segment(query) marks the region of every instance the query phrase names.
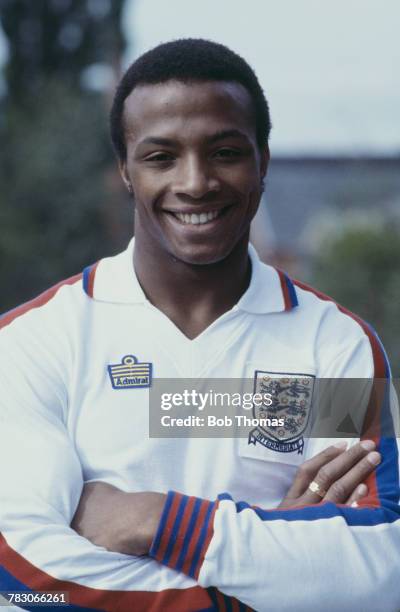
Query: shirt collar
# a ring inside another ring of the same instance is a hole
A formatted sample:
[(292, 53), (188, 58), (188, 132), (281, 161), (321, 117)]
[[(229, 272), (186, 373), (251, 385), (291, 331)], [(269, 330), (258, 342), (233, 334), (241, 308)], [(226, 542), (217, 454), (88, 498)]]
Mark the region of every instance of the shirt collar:
[[(132, 238), (126, 250), (112, 257), (106, 258), (99, 261), (95, 270), (92, 268), (91, 274), (93, 278), (92, 283), (92, 293), (91, 297), (97, 301), (126, 304), (139, 303), (145, 303), (147, 300), (137, 278), (134, 268), (133, 260), (134, 238)], [(90, 291), (85, 286), (85, 290), (90, 296)], [(90, 289), (90, 283), (87, 284)]]
[[(116, 256), (102, 259), (96, 264), (85, 269), (83, 276), (83, 283), (86, 293), (96, 301), (126, 304), (145, 303), (147, 299), (139, 283), (134, 269), (133, 260), (134, 239), (132, 239), (126, 250)], [(261, 262), (253, 246), (249, 244), (249, 252), (252, 268), (250, 285), (234, 308), (253, 314), (263, 314), (288, 311), (298, 305), (295, 287), (289, 277), (283, 272)]]
[(249, 252), (252, 268), (252, 273), (250, 285), (237, 304), (237, 308), (253, 314), (262, 314), (282, 312), (290, 310), (298, 305), (296, 292), (293, 283), (285, 273), (260, 261), (255, 248), (249, 243)]

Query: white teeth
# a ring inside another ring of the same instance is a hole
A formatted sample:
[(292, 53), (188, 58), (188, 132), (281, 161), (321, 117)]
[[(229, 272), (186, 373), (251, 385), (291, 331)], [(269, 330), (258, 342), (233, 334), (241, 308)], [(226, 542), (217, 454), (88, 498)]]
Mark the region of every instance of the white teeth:
[(200, 224), (205, 224), (208, 222), (213, 220), (219, 215), (220, 211), (209, 211), (211, 212), (197, 214), (193, 213), (192, 214), (182, 213), (175, 213), (175, 216), (182, 222), (186, 224), (191, 224), (195, 225)]

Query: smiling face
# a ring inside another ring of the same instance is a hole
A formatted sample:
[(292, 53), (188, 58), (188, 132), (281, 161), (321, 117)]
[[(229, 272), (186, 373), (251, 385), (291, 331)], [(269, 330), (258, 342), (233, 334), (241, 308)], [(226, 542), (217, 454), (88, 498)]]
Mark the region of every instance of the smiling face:
[(124, 125), (127, 153), (126, 161), (120, 164), (122, 176), (126, 185), (132, 184), (136, 208), (135, 219), (135, 239), (142, 252), (163, 254), (168, 253), (176, 259), (191, 264), (203, 265), (217, 262), (227, 257), (239, 243), (247, 242), (250, 223), (256, 212), (262, 191), (261, 184), (268, 164), (268, 151), (260, 152), (256, 139), (255, 123), (250, 95), (240, 84), (225, 82), (204, 82), (182, 83), (175, 80), (159, 84), (137, 86), (126, 100), (124, 110)]

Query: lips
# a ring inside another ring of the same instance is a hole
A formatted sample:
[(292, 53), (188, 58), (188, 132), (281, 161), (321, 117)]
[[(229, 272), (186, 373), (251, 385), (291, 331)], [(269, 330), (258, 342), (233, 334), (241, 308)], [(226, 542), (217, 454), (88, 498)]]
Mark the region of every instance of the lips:
[(210, 223), (216, 219), (224, 213), (229, 207), (225, 207), (221, 209), (198, 213), (191, 212), (191, 213), (186, 212), (168, 211), (164, 211), (166, 212), (174, 217), (182, 223), (186, 225), (204, 225)]
[(194, 225), (201, 224), (205, 224), (215, 219), (219, 215), (219, 211), (214, 211), (212, 212), (202, 213), (198, 214), (192, 213), (193, 214), (181, 213), (176, 213), (175, 216), (182, 222), (186, 224), (190, 224)]

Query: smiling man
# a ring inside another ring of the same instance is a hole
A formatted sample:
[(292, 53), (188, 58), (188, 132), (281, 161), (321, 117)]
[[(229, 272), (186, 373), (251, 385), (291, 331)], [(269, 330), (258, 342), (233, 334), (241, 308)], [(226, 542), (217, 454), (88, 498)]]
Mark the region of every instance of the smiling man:
[[(254, 112), (250, 95), (240, 83), (200, 82), (188, 83), (171, 80), (157, 85), (143, 85), (134, 89), (125, 102), (124, 121), (126, 127), (127, 155), (121, 162), (122, 173), (128, 189), (134, 186), (135, 199), (141, 205), (137, 217), (137, 250), (155, 253), (158, 261), (161, 250), (186, 263), (202, 265), (226, 261), (233, 249), (247, 253), (249, 224), (256, 212), (260, 198), (262, 180), (266, 173), (268, 161), (268, 148), (259, 148), (254, 127)], [(247, 255), (240, 257), (247, 263)]]
[[(254, 116), (250, 94), (238, 83), (201, 82), (189, 84), (170, 79), (166, 83), (142, 85), (134, 89), (126, 100), (124, 115), (127, 153), (120, 163), (123, 178), (136, 203), (135, 228), (135, 268), (139, 280), (151, 302), (157, 305), (190, 338), (197, 336), (235, 303), (244, 292), (249, 282), (250, 266), (247, 256), (249, 225), (256, 212), (260, 198), (262, 181), (267, 169), (268, 150), (259, 148), (254, 127)], [(219, 286), (223, 277), (225, 285)], [(192, 308), (195, 297), (196, 308)]]
[[(313, 289), (290, 280), (285, 274), (261, 263), (249, 242), (249, 228), (259, 203), (268, 166), (269, 109), (257, 78), (244, 60), (222, 45), (201, 40), (182, 40), (159, 46), (138, 59), (126, 72), (117, 90), (111, 114), (111, 129), (121, 174), (135, 204), (135, 237), (123, 254), (103, 260), (5, 316), (0, 321), (0, 419), (3, 437), (0, 452), (0, 590), (24, 593), (59, 591), (68, 593), (70, 609), (181, 612), (208, 610), (346, 611), (395, 612), (399, 607), (400, 524), (398, 447), (394, 435), (382, 438), (381, 423), (391, 432), (391, 405), (376, 393), (354, 399), (353, 415), (362, 433), (348, 444), (329, 438), (305, 439), (303, 423), (319, 414), (310, 392), (316, 378), (390, 378), (389, 368), (379, 340), (365, 323)], [(249, 438), (149, 438), (149, 389), (156, 379), (254, 379), (254, 384), (277, 385), (284, 375), (279, 415), (290, 398), (293, 417), (290, 431), (275, 437), (268, 429), (255, 430)], [(29, 609), (29, 600), (17, 599), (20, 606)]]

